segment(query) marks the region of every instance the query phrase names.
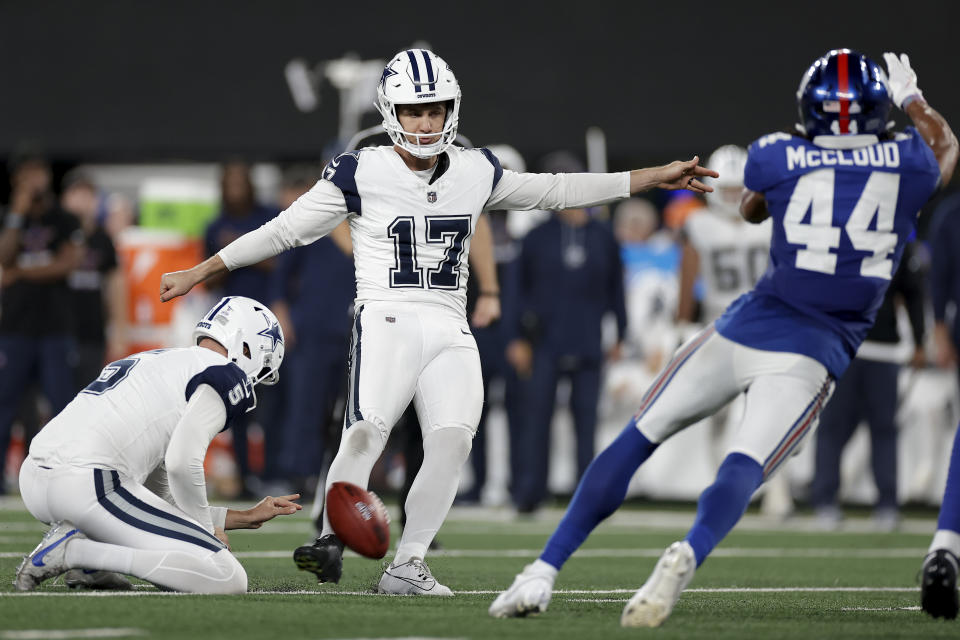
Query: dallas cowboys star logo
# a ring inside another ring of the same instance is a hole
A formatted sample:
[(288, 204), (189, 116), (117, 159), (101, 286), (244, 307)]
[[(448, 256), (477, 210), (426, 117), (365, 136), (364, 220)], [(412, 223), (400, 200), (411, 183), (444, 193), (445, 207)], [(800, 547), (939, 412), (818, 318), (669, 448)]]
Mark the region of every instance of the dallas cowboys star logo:
[(271, 326), (258, 332), (257, 335), (267, 337), (272, 340), (272, 349), (275, 350), (278, 343), (283, 345), (283, 340), (278, 323), (273, 323)]
[(381, 88), (385, 90), (385, 85), (388, 78), (395, 75), (398, 75), (398, 72), (389, 67), (385, 67), (381, 77), (380, 84)]

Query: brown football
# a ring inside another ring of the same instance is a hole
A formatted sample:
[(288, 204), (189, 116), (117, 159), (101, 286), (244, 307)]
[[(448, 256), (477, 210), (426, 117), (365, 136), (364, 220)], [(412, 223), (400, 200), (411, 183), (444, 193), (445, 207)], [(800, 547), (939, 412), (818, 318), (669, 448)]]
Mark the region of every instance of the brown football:
[(389, 548), (389, 515), (384, 505), (377, 495), (354, 484), (346, 482), (333, 482), (327, 494), (326, 505), (328, 517), (335, 533), (345, 546), (366, 557), (376, 559), (383, 558)]

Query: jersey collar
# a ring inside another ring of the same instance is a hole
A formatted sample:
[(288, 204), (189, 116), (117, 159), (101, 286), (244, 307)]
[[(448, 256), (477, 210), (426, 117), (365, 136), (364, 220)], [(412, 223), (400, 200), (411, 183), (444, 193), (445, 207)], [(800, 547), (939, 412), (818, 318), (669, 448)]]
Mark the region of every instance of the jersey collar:
[(853, 135), (823, 135), (815, 136), (812, 141), (815, 145), (823, 148), (834, 149), (850, 149), (873, 145), (879, 142), (878, 136), (871, 134), (857, 134)]

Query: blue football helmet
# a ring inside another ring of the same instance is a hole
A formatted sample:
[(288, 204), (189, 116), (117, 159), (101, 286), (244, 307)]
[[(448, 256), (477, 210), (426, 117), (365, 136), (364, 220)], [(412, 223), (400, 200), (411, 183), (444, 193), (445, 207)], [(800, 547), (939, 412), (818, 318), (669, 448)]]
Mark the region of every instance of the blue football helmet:
[(797, 91), (799, 118), (798, 128), (809, 137), (820, 135), (866, 134), (878, 135), (888, 129), (888, 116), (891, 105), (891, 96), (886, 75), (883, 69), (867, 56), (849, 49), (836, 49), (829, 52), (814, 62), (805, 73)]

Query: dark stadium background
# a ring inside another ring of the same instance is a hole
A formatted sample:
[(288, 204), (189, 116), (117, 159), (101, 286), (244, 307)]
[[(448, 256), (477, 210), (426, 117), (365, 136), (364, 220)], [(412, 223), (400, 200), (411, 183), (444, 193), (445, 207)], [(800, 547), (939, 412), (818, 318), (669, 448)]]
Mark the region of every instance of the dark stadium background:
[(321, 109), (307, 115), (296, 110), (282, 74), (285, 63), (296, 56), (313, 63), (355, 52), (363, 59), (386, 58), (417, 40), (427, 41), (455, 69), (464, 90), (461, 129), (477, 144), (510, 143), (531, 159), (558, 148), (583, 149), (584, 129), (595, 124), (606, 132), (611, 169), (711, 150), (723, 143), (748, 141), (794, 122), (794, 93), (802, 73), (813, 59), (832, 47), (851, 46), (879, 60), (884, 50), (908, 51), (929, 99), (951, 122), (960, 118), (960, 86), (956, 75), (957, 56), (950, 47), (960, 20), (959, 3), (715, 2), (668, 3), (595, 1), (579, 3), (509, 2), (460, 3), (440, 2), (201, 2), (0, 2), (0, 157), (26, 140), (38, 144), (57, 162), (96, 162), (221, 159), (229, 153), (265, 160), (314, 160), (335, 136), (338, 108), (336, 92), (326, 85)]

